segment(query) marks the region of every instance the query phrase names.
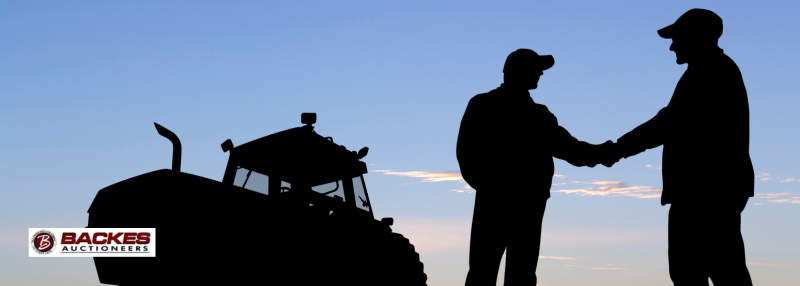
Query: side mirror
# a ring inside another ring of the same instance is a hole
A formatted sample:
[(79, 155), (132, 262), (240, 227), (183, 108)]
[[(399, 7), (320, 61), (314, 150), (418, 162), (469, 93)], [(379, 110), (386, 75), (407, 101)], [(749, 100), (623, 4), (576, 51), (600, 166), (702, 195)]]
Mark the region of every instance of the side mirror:
[(393, 218), (391, 217), (381, 218), (381, 223), (382, 223), (388, 226), (392, 226), (393, 224)]

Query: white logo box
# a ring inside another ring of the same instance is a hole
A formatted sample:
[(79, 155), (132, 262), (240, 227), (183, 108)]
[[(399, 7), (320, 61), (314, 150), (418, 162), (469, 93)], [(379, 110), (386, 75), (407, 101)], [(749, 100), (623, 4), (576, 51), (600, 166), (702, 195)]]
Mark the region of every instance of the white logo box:
[[(156, 233), (155, 228), (29, 228), (27, 247), (29, 251), (29, 257), (155, 257), (156, 251)], [(49, 243), (54, 244), (48, 251)], [(55, 236), (55, 241), (51, 241), (51, 236)], [(41, 251), (37, 248), (36, 243), (40, 245)]]

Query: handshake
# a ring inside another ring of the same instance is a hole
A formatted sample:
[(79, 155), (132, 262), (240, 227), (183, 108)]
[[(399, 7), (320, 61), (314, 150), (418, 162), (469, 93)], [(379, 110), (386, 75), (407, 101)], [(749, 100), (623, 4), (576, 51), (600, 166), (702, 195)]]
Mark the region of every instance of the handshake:
[(584, 164), (589, 167), (594, 167), (598, 163), (604, 165), (602, 166), (610, 167), (612, 166), (621, 159), (628, 156), (623, 156), (619, 144), (614, 143), (610, 139), (602, 144), (598, 145), (592, 145), (590, 152), (593, 156), (587, 156), (587, 158), (593, 158), (589, 161)]

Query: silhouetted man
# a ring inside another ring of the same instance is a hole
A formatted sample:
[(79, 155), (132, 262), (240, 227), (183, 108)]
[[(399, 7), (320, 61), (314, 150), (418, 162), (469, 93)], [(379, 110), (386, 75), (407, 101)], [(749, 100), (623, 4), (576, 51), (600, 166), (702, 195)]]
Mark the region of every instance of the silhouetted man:
[(722, 20), (712, 11), (700, 9), (692, 9), (685, 13), (673, 24), (658, 31), (660, 37), (672, 39), (670, 50), (675, 52), (678, 64), (689, 63), (688, 68), (678, 83), (669, 104), (654, 117), (618, 139), (615, 145), (616, 158), (632, 156), (645, 150), (663, 145), (663, 182), (662, 205), (671, 204), (669, 215), (669, 258), (670, 276), (676, 286), (691, 285), (707, 285), (710, 276), (715, 286), (740, 285), (753, 285), (745, 263), (745, 250), (740, 230), (741, 214), (754, 189), (754, 172), (749, 153), (749, 110), (746, 90), (738, 66), (716, 45), (722, 33)]
[(553, 66), (555, 60), (549, 55), (541, 56), (529, 49), (519, 49), (508, 56), (504, 68), (504, 84), (490, 92), (474, 96), (469, 103), (462, 120), (458, 138), (457, 155), (463, 177), (476, 191), (475, 206), (471, 231), (469, 269), (466, 286), (481, 286), (496, 285), (499, 266), (504, 250), (506, 254), (505, 285), (536, 285), (535, 272), (538, 260), (542, 221), (554, 173), (553, 157), (563, 159), (576, 166), (593, 166), (601, 160), (601, 151), (612, 152), (599, 148), (610, 147), (610, 143), (602, 147), (577, 140), (565, 129), (558, 125), (556, 117), (545, 106), (534, 102), (527, 91), (536, 88), (543, 71)]

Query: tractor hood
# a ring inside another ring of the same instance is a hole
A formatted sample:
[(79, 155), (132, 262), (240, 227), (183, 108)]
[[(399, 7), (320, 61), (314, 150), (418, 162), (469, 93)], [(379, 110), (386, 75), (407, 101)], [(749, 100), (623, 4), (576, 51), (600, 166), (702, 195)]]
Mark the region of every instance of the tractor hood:
[(326, 138), (313, 131), (313, 126), (309, 125), (290, 129), (279, 132), (239, 145), (231, 150), (231, 158), (237, 166), (249, 169), (290, 183), (299, 182), (304, 182), (314, 186), (348, 178), (356, 177), (367, 172), (366, 164), (360, 160), (357, 152), (348, 150), (343, 146), (334, 143), (330, 137)]

